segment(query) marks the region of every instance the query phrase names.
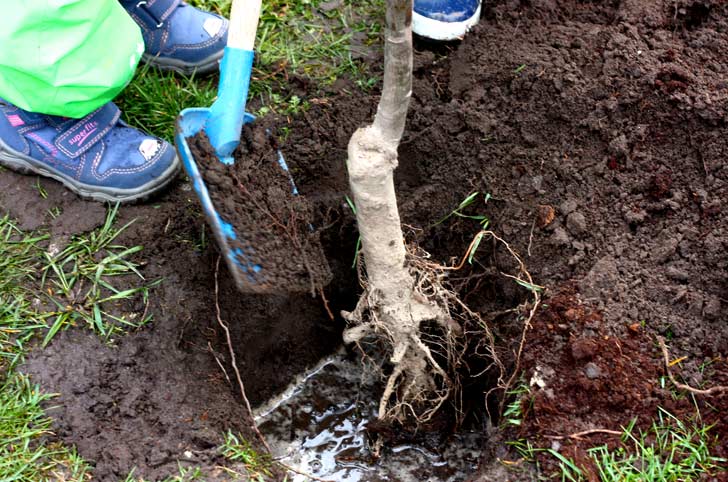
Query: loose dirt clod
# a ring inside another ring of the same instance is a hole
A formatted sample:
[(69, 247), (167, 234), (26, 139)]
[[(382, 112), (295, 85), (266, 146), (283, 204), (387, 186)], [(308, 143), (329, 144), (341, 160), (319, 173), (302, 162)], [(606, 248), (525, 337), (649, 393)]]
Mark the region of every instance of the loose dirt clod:
[(245, 125), (240, 145), (234, 154), (235, 163), (229, 166), (220, 162), (204, 131), (187, 140), (192, 153), (199, 166), (213, 204), (223, 219), (237, 230), (238, 238), (229, 241), (232, 249), (238, 248), (247, 254), (250, 263), (263, 267), (259, 274), (266, 291), (279, 293), (307, 291), (313, 294), (331, 280), (331, 274), (317, 234), (312, 225), (313, 211), (310, 203), (302, 196), (294, 194), (295, 187), (291, 178), (278, 162), (278, 151), (273, 138), (267, 134), (265, 127)]

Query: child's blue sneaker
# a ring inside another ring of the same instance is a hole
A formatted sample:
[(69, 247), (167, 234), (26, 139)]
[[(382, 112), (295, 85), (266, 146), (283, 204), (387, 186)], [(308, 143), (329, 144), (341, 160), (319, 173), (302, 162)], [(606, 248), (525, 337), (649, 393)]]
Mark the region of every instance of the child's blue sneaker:
[(204, 73), (216, 70), (227, 42), (228, 21), (220, 16), (202, 11), (187, 4), (180, 0), (121, 0), (122, 5), (141, 28), (146, 48), (143, 59), (147, 63), (165, 70), (173, 70), (183, 74)]
[(56, 179), (81, 196), (101, 201), (122, 202), (144, 199), (163, 188), (173, 180), (179, 171), (180, 163), (172, 146), (164, 141), (129, 127), (120, 120), (120, 111), (115, 104), (109, 103), (80, 119), (75, 119), (31, 113), (11, 105), (0, 99), (0, 165), (25, 173), (33, 173)]
[(414, 0), (412, 25), (414, 33), (429, 39), (441, 41), (448, 41), (460, 39), (479, 21), (481, 10), (481, 0)]

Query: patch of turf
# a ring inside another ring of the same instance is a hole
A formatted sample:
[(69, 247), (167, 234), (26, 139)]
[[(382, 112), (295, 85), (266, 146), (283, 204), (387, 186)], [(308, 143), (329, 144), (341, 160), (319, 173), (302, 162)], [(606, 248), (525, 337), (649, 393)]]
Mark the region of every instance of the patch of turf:
[[(681, 420), (660, 408), (656, 419), (648, 430), (635, 429), (636, 419), (623, 429), (619, 446), (611, 448), (607, 445), (600, 445), (586, 450), (596, 473), (587, 473), (585, 468), (553, 448), (536, 448), (528, 441), (523, 439), (507, 443), (518, 451), (524, 460), (537, 464), (537, 454), (542, 453), (557, 460), (559, 471), (550, 478), (564, 481), (579, 482), (590, 480), (599, 480), (603, 482), (678, 482), (707, 479), (720, 473), (725, 474), (728, 470), (728, 460), (712, 455), (712, 450), (722, 442), (710, 433), (711, 427), (700, 423), (698, 415), (696, 422)], [(511, 462), (505, 465), (518, 465)]]
[(31, 481), (50, 480), (85, 481), (89, 466), (71, 450), (60, 446), (43, 444), (42, 435), (49, 433), (51, 420), (45, 416), (40, 403), (52, 397), (41, 393), (38, 387), (31, 384), (26, 377), (13, 373), (0, 386), (0, 480), (9, 481)]
[[(119, 205), (108, 210), (104, 226), (90, 233), (73, 236), (67, 246), (57, 252), (43, 252), (42, 284), (45, 292), (56, 308), (51, 314), (54, 320), (43, 341), (46, 346), (60, 329), (83, 322), (105, 339), (128, 328), (137, 328), (147, 323), (151, 318), (146, 311), (140, 315), (136, 313), (111, 313), (113, 308), (123, 301), (141, 297), (145, 305), (148, 301), (149, 289), (160, 282), (147, 283), (139, 271), (139, 265), (129, 259), (143, 248), (139, 246), (128, 248), (114, 243), (115, 239), (130, 223), (120, 228), (115, 227), (115, 220)], [(119, 288), (111, 283), (116, 278), (131, 279), (132, 287)]]
[(0, 370), (7, 371), (11, 370), (19, 360), (24, 352), (26, 344), (36, 331), (45, 327), (44, 316), (32, 308), (32, 293), (26, 286), (31, 283), (40, 263), (40, 249), (37, 244), (47, 239), (46, 235), (27, 235), (21, 232), (7, 216), (0, 219), (0, 250), (3, 254), (0, 258), (0, 315)]
[(42, 480), (55, 480), (78, 481), (86, 480), (87, 465), (70, 449), (44, 442), (43, 436), (49, 432), (50, 422), (41, 408), (41, 402), (50, 399), (50, 395), (44, 394), (25, 377), (16, 372), (15, 368), (27, 350), (30, 339), (37, 333), (46, 329), (45, 314), (35, 308), (36, 294), (32, 288), (35, 274), (39, 268), (42, 249), (37, 245), (46, 240), (47, 236), (22, 233), (7, 216), (0, 220), (0, 274), (0, 480), (36, 482)]
[(199, 79), (194, 77), (187, 77), (170, 72), (162, 72), (148, 66), (140, 66), (132, 82), (116, 100), (124, 115), (125, 119), (130, 125), (139, 128), (170, 141), (174, 136), (176, 118), (184, 108), (193, 107), (207, 107), (211, 105), (217, 94), (217, 77), (211, 77)]
[(594, 461), (598, 470), (600, 479), (606, 482), (671, 481), (699, 480), (708, 475), (728, 471), (728, 460), (711, 455), (711, 450), (719, 441), (709, 433), (711, 427), (696, 423), (686, 423), (660, 408), (657, 419), (649, 430), (636, 432), (632, 425), (626, 428), (622, 436), (622, 446), (613, 451), (604, 445), (589, 449), (588, 453)]

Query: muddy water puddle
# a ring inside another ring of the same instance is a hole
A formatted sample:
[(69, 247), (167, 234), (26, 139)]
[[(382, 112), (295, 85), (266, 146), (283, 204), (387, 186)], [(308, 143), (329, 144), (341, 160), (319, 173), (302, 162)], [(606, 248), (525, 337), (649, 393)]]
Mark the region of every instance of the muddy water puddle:
[[(338, 353), (325, 360), (301, 377), (282, 394), (258, 409), (256, 420), (270, 444), (276, 458), (299, 471), (323, 479), (333, 481), (369, 482), (390, 481), (404, 482), (445, 481), (449, 482), (462, 481), (476, 469), (484, 438), (481, 432), (462, 433), (449, 438), (438, 451), (411, 444), (394, 446), (384, 450), (378, 459), (373, 457), (366, 430), (368, 421), (375, 417), (377, 408), (376, 379), (364, 373), (361, 364)], [(303, 482), (311, 479), (301, 474), (290, 474), (288, 481)]]

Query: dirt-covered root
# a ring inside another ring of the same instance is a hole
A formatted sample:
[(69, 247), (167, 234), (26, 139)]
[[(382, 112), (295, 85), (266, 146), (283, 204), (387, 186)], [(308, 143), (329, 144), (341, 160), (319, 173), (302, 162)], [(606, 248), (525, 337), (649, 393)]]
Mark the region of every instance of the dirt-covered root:
[[(457, 378), (451, 377), (449, 360), (454, 358), (462, 331), (458, 325), (452, 322), (447, 310), (430, 300), (414, 286), (408, 292), (413, 295), (395, 304), (401, 306), (395, 310), (391, 302), (382, 302), (379, 290), (366, 289), (355, 310), (343, 313), (350, 326), (344, 333), (344, 343), (359, 343), (369, 337), (379, 338), (387, 346), (391, 368), (379, 405), (378, 416), (381, 420), (405, 422), (412, 419), (417, 423), (427, 422), (457, 389)], [(424, 343), (420, 335), (421, 326), (427, 321), (434, 322), (441, 334), (442, 345), (432, 348)]]
[[(399, 79), (391, 73), (390, 85), (385, 87), (374, 123), (355, 132), (349, 142), (347, 163), (349, 182), (355, 205), (366, 275), (365, 290), (353, 313), (342, 313), (351, 326), (344, 332), (344, 342), (357, 343), (370, 335), (381, 339), (390, 355), (391, 368), (379, 406), (378, 416), (380, 420), (419, 425), (428, 421), (448, 399), (457, 397), (460, 385), (457, 372), (466, 344), (461, 337), (466, 327), (480, 327), (487, 331), (487, 325), (461, 303), (456, 293), (446, 287), (444, 281), (448, 268), (426, 262), (427, 253), (408, 253), (404, 240), (395, 191), (393, 173), (398, 163), (397, 148), (404, 124), (406, 109), (402, 108), (402, 99), (408, 99), (410, 91), (411, 50), (401, 53), (402, 65), (394, 70), (403, 77)], [(490, 333), (490, 356), (497, 360)], [(435, 333), (424, 333), (424, 326)]]
[[(344, 343), (356, 343), (364, 354), (363, 341), (383, 348), (388, 355), (388, 365), (381, 370), (386, 381), (379, 405), (378, 418), (386, 422), (397, 422), (404, 425), (418, 425), (428, 423), (447, 401), (455, 401), (460, 398), (461, 376), (458, 369), (462, 364), (466, 349), (465, 333), (487, 340), (489, 348), (494, 348), (493, 339), (485, 324), (459, 300), (457, 294), (446, 286), (444, 269), (432, 269), (435, 265), (427, 261), (421, 250), (418, 254), (409, 251), (407, 258), (409, 285), (403, 286), (401, 291), (410, 295), (394, 310), (392, 300), (383, 301), (381, 292), (377, 290), (362, 276), (361, 280), (365, 290), (355, 310), (342, 313), (350, 326), (344, 333)], [(497, 360), (494, 349), (487, 349), (487, 357), (492, 360)]]
[[(355, 310), (342, 313), (350, 326), (344, 333), (344, 342), (357, 344), (362, 352), (366, 353), (364, 346), (371, 343), (379, 347), (384, 346), (389, 362), (381, 371), (386, 381), (380, 401), (378, 417), (385, 422), (397, 422), (404, 425), (425, 424), (446, 404), (452, 409), (457, 424), (463, 419), (460, 407), (463, 395), (462, 387), (470, 382), (466, 377), (477, 377), (487, 372), (492, 380), (491, 392), (506, 393), (515, 381), (514, 373), (518, 372), (523, 344), (532, 319), (540, 304), (542, 288), (534, 283), (519, 255), (501, 238), (489, 230), (477, 233), (460, 263), (452, 266), (446, 266), (432, 261), (430, 255), (417, 246), (407, 245), (407, 273), (412, 281), (411, 289), (403, 290), (411, 293), (410, 304), (404, 308), (414, 315), (403, 321), (400, 312), (392, 312), (381, 298), (381, 293), (373, 289), (361, 270), (360, 279), (365, 290)], [(500, 273), (505, 277), (513, 280), (531, 293), (531, 298), (509, 311), (517, 313), (522, 324), (521, 337), (511, 342), (504, 358), (504, 347), (498, 345), (487, 320), (463, 302), (456, 289), (449, 280), (453, 272), (464, 269), (476, 250), (488, 240), (505, 247), (515, 264), (513, 273)], [(485, 367), (478, 373), (471, 373), (462, 367), (478, 365)]]

